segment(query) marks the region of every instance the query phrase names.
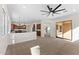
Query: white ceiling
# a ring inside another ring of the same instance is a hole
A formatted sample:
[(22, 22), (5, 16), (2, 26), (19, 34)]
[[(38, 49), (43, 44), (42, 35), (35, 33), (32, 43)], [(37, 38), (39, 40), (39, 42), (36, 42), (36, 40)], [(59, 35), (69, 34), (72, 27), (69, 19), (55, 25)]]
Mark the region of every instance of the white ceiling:
[[(7, 5), (10, 16), (12, 20), (12, 21), (19, 22), (19, 20), (22, 22), (31, 22), (41, 20), (52, 19), (53, 21), (53, 18), (64, 16), (72, 13), (72, 14), (76, 12), (78, 12), (79, 8), (79, 5), (77, 4), (62, 4), (62, 6), (58, 9), (62, 9), (65, 8), (68, 12), (65, 13), (61, 12), (59, 13), (61, 14), (56, 14), (53, 16), (49, 15), (51, 16), (41, 15), (45, 13), (39, 11), (42, 10), (48, 10), (46, 6), (46, 4), (9, 4)], [(59, 4), (50, 4), (49, 3), (50, 7), (54, 8)]]

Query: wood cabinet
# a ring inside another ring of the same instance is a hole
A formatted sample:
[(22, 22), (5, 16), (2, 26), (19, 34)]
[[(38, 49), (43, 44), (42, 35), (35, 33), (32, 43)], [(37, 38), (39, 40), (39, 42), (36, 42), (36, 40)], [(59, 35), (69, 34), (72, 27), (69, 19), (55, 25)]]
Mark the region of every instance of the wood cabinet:
[(20, 33), (25, 32), (26, 26), (27, 25), (21, 25), (11, 24), (11, 32)]
[(41, 36), (41, 24), (37, 24), (37, 28), (36, 26), (37, 30), (36, 33), (37, 31), (37, 36)]
[(37, 32), (37, 36), (41, 36), (41, 31), (35, 31)]
[(32, 31), (36, 31), (37, 35), (37, 36), (41, 36), (41, 24), (33, 24), (33, 26)]
[(41, 24), (37, 24), (37, 29), (41, 29)]

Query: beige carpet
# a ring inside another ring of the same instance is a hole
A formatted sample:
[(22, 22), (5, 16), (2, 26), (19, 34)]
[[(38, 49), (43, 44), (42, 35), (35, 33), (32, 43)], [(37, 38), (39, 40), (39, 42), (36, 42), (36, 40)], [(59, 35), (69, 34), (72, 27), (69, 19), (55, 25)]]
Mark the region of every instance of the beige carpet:
[(41, 56), (42, 55), (75, 55), (79, 54), (79, 43), (78, 42), (74, 42), (74, 43), (66, 41), (62, 39), (59, 39), (47, 37), (44, 38), (38, 37), (38, 39), (36, 40), (24, 42), (12, 45), (9, 45), (6, 52), (6, 55), (31, 55), (31, 53), (30, 48), (34, 46), (39, 45), (40, 47)]

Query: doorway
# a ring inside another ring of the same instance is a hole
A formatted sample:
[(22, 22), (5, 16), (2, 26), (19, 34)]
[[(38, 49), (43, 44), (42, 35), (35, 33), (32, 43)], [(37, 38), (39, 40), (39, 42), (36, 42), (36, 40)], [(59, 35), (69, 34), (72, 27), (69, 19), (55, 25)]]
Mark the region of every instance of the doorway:
[(66, 20), (68, 21), (64, 21), (56, 22), (56, 37), (59, 38), (64, 38), (70, 40), (72, 39), (72, 21), (70, 20)]
[(50, 27), (48, 25), (45, 29), (45, 37), (50, 37)]

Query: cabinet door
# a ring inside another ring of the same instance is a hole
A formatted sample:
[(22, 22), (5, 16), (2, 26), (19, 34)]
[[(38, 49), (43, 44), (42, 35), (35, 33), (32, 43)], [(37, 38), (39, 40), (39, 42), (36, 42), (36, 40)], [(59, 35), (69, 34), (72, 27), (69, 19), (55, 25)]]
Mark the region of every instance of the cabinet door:
[(41, 29), (41, 24), (37, 24), (37, 29)]
[(41, 36), (41, 31), (37, 31), (37, 36)]

